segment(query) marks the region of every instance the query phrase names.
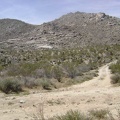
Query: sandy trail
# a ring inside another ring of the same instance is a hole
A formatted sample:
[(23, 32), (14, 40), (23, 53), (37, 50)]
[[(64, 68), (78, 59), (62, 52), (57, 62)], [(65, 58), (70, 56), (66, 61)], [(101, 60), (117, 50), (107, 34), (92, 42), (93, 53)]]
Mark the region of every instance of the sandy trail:
[[(43, 104), (44, 110), (44, 114), (46, 118), (53, 117), (51, 116), (63, 114), (67, 111), (72, 109), (73, 110), (79, 110), (85, 112), (86, 112), (92, 109), (108, 109), (114, 112), (119, 106), (120, 104), (120, 87), (113, 87), (110, 83), (110, 78), (111, 74), (109, 68), (109, 64), (107, 64), (99, 69), (99, 73), (98, 77), (96, 77), (89, 81), (87, 81), (81, 84), (72, 86), (67, 88), (62, 88), (58, 90), (50, 92), (43, 93), (38, 92), (38, 93), (31, 94), (24, 96), (5, 96), (4, 94), (0, 93), (0, 120), (13, 120), (17, 119), (22, 120), (31, 120), (32, 118), (33, 113), (37, 114), (36, 112), (39, 104)], [(20, 104), (20, 100), (24, 101), (25, 103)]]

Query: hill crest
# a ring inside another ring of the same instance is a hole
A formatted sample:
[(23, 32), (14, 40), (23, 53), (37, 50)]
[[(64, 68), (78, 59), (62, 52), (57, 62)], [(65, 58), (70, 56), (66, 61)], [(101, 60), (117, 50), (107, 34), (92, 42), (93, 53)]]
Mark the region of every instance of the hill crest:
[(106, 45), (113, 44), (119, 44), (120, 42), (120, 33), (119, 35), (120, 27), (120, 19), (118, 18), (107, 15), (104, 13), (92, 13), (76, 12), (74, 13), (69, 13), (53, 21), (39, 25), (32, 25), (18, 20), (10, 19), (1, 19), (0, 22), (0, 28), (1, 26), (0, 33), (0, 40), (2, 44), (0, 44), (1, 47), (1, 45), (5, 47), (21, 49), (21, 45), (23, 49), (35, 49), (44, 48), (41, 46), (48, 46), (48, 48), (64, 48), (64, 47), (68, 48), (85, 46), (95, 44), (108, 44)]

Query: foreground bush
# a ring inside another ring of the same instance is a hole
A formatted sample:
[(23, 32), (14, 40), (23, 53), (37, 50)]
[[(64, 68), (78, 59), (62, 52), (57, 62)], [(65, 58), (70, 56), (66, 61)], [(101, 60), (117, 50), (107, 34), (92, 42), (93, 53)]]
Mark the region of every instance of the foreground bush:
[(120, 86), (120, 75), (118, 74), (114, 74), (111, 78), (111, 83), (114, 84), (119, 84)]
[(18, 93), (22, 91), (22, 87), (19, 81), (18, 80), (8, 79), (4, 79), (0, 81), (0, 90), (5, 93), (8, 94), (13, 92)]
[(91, 110), (89, 114), (90, 114), (91, 117), (92, 115), (92, 119), (95, 120), (108, 120), (107, 117), (108, 119), (108, 115), (109, 111), (108, 110), (104, 110), (102, 109), (100, 110)]
[(116, 64), (112, 64), (109, 68), (110, 68), (112, 73), (115, 74), (116, 73), (120, 73), (120, 62), (119, 60)]
[(116, 118), (114, 118), (112, 113), (111, 112), (107, 110), (102, 109), (100, 110), (93, 110), (89, 111), (89, 113), (88, 114), (84, 114), (78, 111), (72, 111), (72, 110), (67, 112), (66, 114), (61, 116), (57, 116), (56, 118), (48, 119), (51, 120), (119, 120), (120, 118), (120, 111), (117, 110), (118, 113), (117, 114)]
[(46, 79), (42, 79), (44, 80), (41, 80), (39, 84), (41, 85), (43, 89), (47, 90), (51, 90), (51, 84), (50, 80)]
[(44, 112), (43, 104), (41, 104), (38, 106), (38, 110), (37, 113), (33, 115), (33, 119), (36, 120), (120, 120), (120, 110), (118, 109), (116, 109), (117, 113), (116, 115), (113, 115), (109, 110), (105, 109), (95, 110), (91, 110), (86, 114), (84, 114), (78, 111), (75, 111), (71, 110), (66, 113), (66, 114), (59, 116), (55, 116), (51, 118), (47, 119), (45, 119)]
[(71, 111), (73, 110), (69, 111), (64, 115), (55, 117), (57, 118), (55, 119), (57, 120), (90, 120), (88, 117), (81, 113), (77, 111)]
[(120, 61), (116, 62), (118, 63), (113, 64), (109, 67), (111, 70), (111, 71), (113, 74), (111, 78), (111, 83), (114, 84), (119, 84), (120, 86)]

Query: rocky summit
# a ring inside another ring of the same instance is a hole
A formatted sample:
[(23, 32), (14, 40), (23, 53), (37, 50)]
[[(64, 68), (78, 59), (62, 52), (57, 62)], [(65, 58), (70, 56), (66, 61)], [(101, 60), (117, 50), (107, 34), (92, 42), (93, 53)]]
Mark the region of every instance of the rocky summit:
[(120, 44), (120, 18), (113, 17), (105, 14), (106, 13), (92, 13), (74, 12), (76, 13), (71, 13), (64, 15), (58, 19), (55, 20), (47, 23), (43, 23), (42, 25), (32, 25), (18, 20), (10, 19), (1, 19), (0, 22), (0, 48), (22, 49), (33, 49), (50, 48), (48, 49), (57, 48), (68, 48), (81, 47), (89, 45), (97, 45), (102, 44), (107, 45), (116, 44)]

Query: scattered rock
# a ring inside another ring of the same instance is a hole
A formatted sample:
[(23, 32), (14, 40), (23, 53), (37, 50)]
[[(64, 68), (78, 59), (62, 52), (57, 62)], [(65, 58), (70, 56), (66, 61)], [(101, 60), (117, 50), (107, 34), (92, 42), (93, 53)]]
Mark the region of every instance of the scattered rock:
[(109, 105), (113, 105), (113, 103), (109, 103)]
[(23, 100), (18, 101), (22, 104), (26, 102)]
[(36, 107), (36, 105), (33, 105), (33, 107)]
[(9, 112), (5, 111), (3, 113), (5, 114)]
[(21, 108), (22, 108), (22, 105), (18, 106)]
[(13, 97), (12, 100), (16, 99), (17, 98)]

